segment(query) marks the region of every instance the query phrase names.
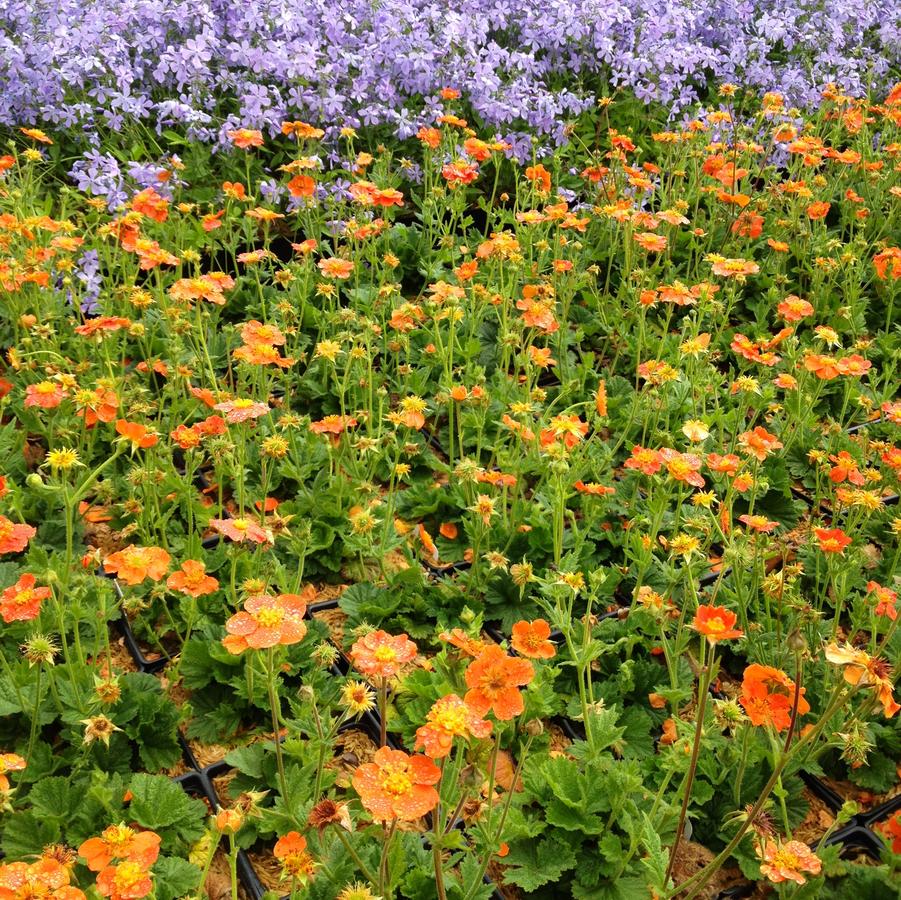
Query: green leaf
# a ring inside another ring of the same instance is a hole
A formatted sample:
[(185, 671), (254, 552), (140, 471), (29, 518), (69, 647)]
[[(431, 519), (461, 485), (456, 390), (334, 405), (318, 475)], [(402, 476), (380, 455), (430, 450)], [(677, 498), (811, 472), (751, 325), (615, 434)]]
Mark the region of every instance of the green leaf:
[[(571, 846), (553, 837), (536, 842), (518, 842), (512, 846), (504, 863), (510, 867), (505, 874), (505, 881), (517, 885), (527, 892), (533, 891), (545, 884), (558, 882), (562, 873), (576, 866), (576, 856)], [(562, 891), (559, 896), (565, 896)]]
[(33, 812), (44, 819), (63, 821), (69, 819), (78, 806), (81, 799), (80, 792), (73, 789), (71, 778), (49, 777), (41, 780), (34, 785), (28, 796)]
[(186, 843), (196, 841), (203, 833), (206, 808), (202, 801), (189, 797), (180, 786), (164, 776), (149, 775), (141, 773), (134, 776), (129, 786), (133, 796), (129, 810), (131, 815), (142, 827), (161, 832), (166, 828), (167, 834), (161, 834), (165, 840), (167, 836), (174, 841), (178, 839)]
[(172, 857), (167, 857), (159, 859), (153, 868), (155, 892), (156, 900), (175, 900), (175, 898), (183, 897), (194, 891), (199, 884), (201, 871), (197, 866), (183, 859)]
[(2, 848), (7, 861), (33, 858), (40, 853), (46, 845), (57, 842), (61, 836), (60, 826), (57, 822), (41, 818), (30, 811), (16, 814), (8, 817), (3, 831)]
[(225, 757), (225, 762), (236, 768), (241, 772), (254, 778), (263, 778), (263, 761), (266, 754), (264, 746), (259, 742), (248, 746), (230, 751)]

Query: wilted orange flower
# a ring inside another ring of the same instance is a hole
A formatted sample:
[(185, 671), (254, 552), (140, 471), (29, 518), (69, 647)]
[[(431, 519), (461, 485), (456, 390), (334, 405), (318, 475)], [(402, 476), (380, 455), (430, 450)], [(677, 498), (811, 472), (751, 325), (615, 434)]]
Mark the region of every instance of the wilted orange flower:
[(415, 658), (418, 646), (404, 634), (393, 636), (382, 630), (377, 630), (364, 635), (352, 645), (349, 656), (353, 664), (362, 674), (374, 677), (390, 677), (397, 674), (403, 666)]
[(795, 683), (782, 671), (772, 667), (752, 663), (744, 670), (741, 694), (739, 700), (752, 724), (756, 726), (770, 725), (778, 731), (786, 730), (790, 726), (792, 708), (797, 696), (797, 713), (799, 717), (807, 714), (810, 710), (809, 704), (804, 697), (805, 689), (801, 688), (799, 696)]
[(5, 516), (0, 514), (0, 554), (14, 552), (20, 552), (25, 549), (29, 541), (36, 533), (36, 529), (26, 524), (14, 523)]
[(822, 528), (814, 528), (814, 532), (817, 538), (820, 550), (825, 553), (833, 553), (843, 555), (845, 548), (852, 543), (852, 538), (839, 528), (826, 529)]
[(129, 422), (124, 419), (118, 419), (116, 423), (116, 432), (120, 435), (122, 440), (129, 442), (133, 451), (137, 449), (146, 449), (155, 446), (158, 441), (158, 436), (156, 433), (149, 431), (147, 427), (140, 423), (134, 422)]
[(15, 584), (5, 589), (0, 597), (0, 616), (6, 624), (15, 621), (31, 621), (39, 615), (42, 601), (51, 595), (49, 587), (35, 587), (36, 579), (34, 575), (26, 573), (21, 576)]
[(465, 681), (469, 689), (464, 699), (481, 716), (493, 711), (499, 720), (509, 720), (520, 714), (524, 708), (524, 702), (519, 688), (531, 682), (534, 676), (534, 668), (528, 660), (508, 656), (498, 645), (487, 646), (465, 671)]
[(427, 757), (420, 755), (411, 755), (383, 746), (375, 753), (372, 761), (359, 766), (353, 774), (352, 781), (364, 807), (376, 821), (386, 822), (390, 820), (415, 821), (430, 812), (438, 804), (439, 796), (434, 786), (441, 779), (441, 770)]
[(756, 426), (753, 430), (742, 433), (738, 439), (740, 445), (749, 455), (753, 456), (759, 461), (764, 461), (768, 455), (783, 447), (783, 445), (776, 437), (761, 426)]
[(451, 751), (454, 737), (467, 737), (486, 738), (491, 732), (493, 723), (480, 717), (465, 701), (455, 694), (449, 694), (436, 701), (427, 715), (426, 724), (417, 729), (414, 750), (424, 750), (425, 755), (433, 759), (445, 758)]
[(783, 843), (778, 841), (764, 840), (763, 845), (756, 848), (758, 856), (761, 860), (760, 872), (774, 883), (791, 881), (801, 885), (806, 883), (805, 873), (819, 875), (823, 866), (820, 860), (807, 844), (794, 840)]
[(19, 131), (26, 136), (40, 143), (52, 145), (53, 141), (49, 137), (43, 130), (36, 128), (24, 127), (20, 127)]
[(180, 592), (188, 596), (196, 598), (215, 592), (220, 587), (217, 579), (206, 574), (205, 564), (201, 561), (188, 559), (182, 564), (181, 568), (169, 576), (167, 580), (167, 587), (171, 590)]
[(230, 617), (226, 623), (227, 637), (223, 639), (223, 644), (230, 653), (239, 654), (248, 649), (263, 649), (281, 645), (288, 645), (300, 642), (306, 636), (307, 626), (303, 620), (307, 606), (304, 596), (296, 594), (280, 594), (276, 596), (261, 594), (247, 598), (243, 610)]
[(549, 639), (551, 632), (549, 624), (543, 619), (539, 618), (531, 622), (522, 620), (513, 625), (511, 635), (511, 645), (518, 654), (525, 657), (540, 659), (551, 659), (556, 653), (556, 647)]
[(870, 656), (866, 651), (854, 648), (851, 644), (839, 645), (833, 642), (827, 645), (824, 650), (827, 661), (844, 667), (843, 676), (847, 684), (875, 687), (877, 696), (883, 707), (883, 712), (886, 718), (891, 718), (900, 710), (901, 706), (893, 698), (892, 668), (883, 658)]
[(123, 824), (108, 826), (99, 837), (93, 837), (83, 842), (78, 849), (79, 855), (84, 858), (86, 864), (91, 871), (98, 872), (107, 867), (115, 859), (135, 862), (146, 868), (150, 868), (157, 860), (160, 850), (161, 837), (153, 831), (137, 831)]
[(104, 569), (109, 573), (114, 574), (127, 585), (134, 586), (149, 578), (153, 581), (158, 581), (166, 575), (171, 558), (168, 552), (158, 547), (145, 547), (132, 545), (105, 558), (104, 563)]
[(112, 900), (140, 900), (152, 892), (153, 888), (150, 872), (138, 862), (130, 861), (124, 861), (117, 865), (104, 868), (97, 877), (96, 887), (99, 894)]
[(734, 627), (737, 620), (736, 614), (721, 606), (703, 605), (698, 608), (691, 626), (702, 635), (706, 637), (712, 646), (721, 640), (737, 639), (743, 636), (743, 631)]

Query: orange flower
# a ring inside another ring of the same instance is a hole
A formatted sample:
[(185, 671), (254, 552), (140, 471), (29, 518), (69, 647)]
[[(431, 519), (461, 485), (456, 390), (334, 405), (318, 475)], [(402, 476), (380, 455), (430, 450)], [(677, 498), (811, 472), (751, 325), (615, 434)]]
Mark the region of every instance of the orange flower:
[(860, 487), (866, 484), (866, 477), (860, 470), (856, 461), (847, 451), (842, 451), (836, 455), (830, 455), (829, 460), (834, 464), (829, 473), (830, 480), (834, 483), (839, 484), (847, 481)]
[(558, 415), (550, 419), (549, 426), (540, 432), (539, 439), (542, 447), (546, 448), (561, 439), (567, 450), (571, 450), (577, 446), (589, 431), (589, 426), (587, 422), (583, 422), (577, 415)]
[(465, 680), (469, 690), (464, 699), (482, 717), (492, 710), (499, 720), (509, 720), (520, 714), (524, 708), (523, 698), (518, 688), (531, 682), (534, 676), (533, 664), (527, 660), (510, 657), (498, 645), (487, 646), (465, 672)]
[(204, 562), (189, 559), (184, 562), (179, 570), (170, 575), (167, 581), (167, 586), (170, 590), (178, 591), (190, 597), (197, 598), (215, 592), (219, 586), (218, 579), (207, 575)]
[(36, 579), (34, 575), (25, 573), (21, 576), (15, 584), (5, 589), (0, 597), (0, 616), (6, 624), (15, 621), (31, 621), (39, 615), (42, 601), (51, 595), (51, 590), (46, 587), (35, 588)]
[(356, 419), (351, 417), (333, 414), (327, 416), (320, 420), (310, 424), (310, 431), (316, 434), (329, 434), (337, 436), (344, 432), (348, 428), (356, 427), (358, 423)]
[(796, 698), (798, 703), (797, 710), (799, 718), (810, 711), (809, 703), (804, 698), (805, 689), (801, 688), (799, 696), (795, 683), (782, 671), (772, 667), (752, 663), (745, 670), (743, 675), (742, 690), (739, 700), (752, 724), (756, 726), (771, 725), (778, 731), (786, 730), (790, 726), (792, 708)]
[(891, 848), (893, 853), (897, 854), (901, 854), (901, 810), (893, 815), (887, 822), (878, 827), (878, 830), (887, 838), (891, 839)]
[(742, 278), (759, 272), (759, 265), (754, 262), (740, 258), (733, 259), (718, 257), (712, 261), (712, 270), (714, 274), (725, 277)]
[(898, 596), (897, 592), (874, 581), (869, 581), (866, 586), (868, 594), (875, 594), (876, 602), (874, 613), (877, 616), (885, 616), (894, 621), (897, 617), (897, 612), (896, 608)]
[(460, 650), (466, 655), (475, 658), (479, 656), (486, 645), (484, 641), (467, 635), (461, 628), (455, 628), (449, 632), (441, 632), (438, 637), (441, 641), (449, 643)]
[(377, 630), (364, 635), (352, 645), (349, 656), (353, 664), (362, 674), (374, 677), (390, 677), (397, 674), (400, 669), (415, 658), (418, 646), (404, 634), (393, 636), (382, 630)]
[(248, 542), (261, 544), (266, 543), (273, 543), (273, 538), (270, 532), (251, 519), (243, 517), (238, 517), (233, 519), (211, 519), (209, 524), (215, 531), (236, 542)]
[(171, 558), (168, 552), (158, 547), (144, 547), (132, 545), (122, 550), (112, 554), (104, 559), (104, 569), (109, 573), (114, 574), (127, 585), (134, 586), (149, 578), (153, 581), (158, 581), (166, 575)]
[(281, 645), (288, 645), (300, 642), (306, 636), (307, 626), (303, 620), (307, 606), (304, 596), (293, 594), (282, 594), (275, 596), (260, 594), (251, 597), (245, 602), (243, 610), (230, 617), (226, 623), (227, 638), (223, 639), (223, 644), (229, 652), (237, 655), (248, 649), (263, 649)]
[(304, 884), (309, 881), (314, 872), (315, 864), (312, 857), (307, 851), (307, 843), (305, 838), (296, 831), (292, 831), (278, 839), (273, 850), (273, 854), (282, 864), (283, 871), (285, 875)]
[(91, 391), (80, 392), (76, 397), (76, 402), (79, 407), (75, 415), (84, 418), (86, 427), (92, 427), (98, 422), (108, 423), (116, 419), (119, 401), (117, 394), (113, 391), (99, 387)]
[(233, 130), (227, 132), (228, 137), (237, 148), (244, 149), (262, 146), (263, 142), (263, 134), (258, 130), (242, 128), (241, 129)]
[(429, 758), (436, 759), (446, 757), (451, 751), (454, 737), (467, 737), (486, 738), (491, 732), (493, 723), (480, 717), (465, 701), (455, 694), (449, 694), (438, 700), (432, 707), (427, 716), (426, 724), (417, 729), (414, 750), (422, 749)]
[(630, 458), (624, 464), (624, 468), (638, 470), (647, 475), (652, 475), (658, 472), (662, 466), (663, 461), (658, 451), (646, 448), (636, 444), (632, 449)]
[(324, 277), (343, 280), (349, 278), (354, 269), (354, 262), (338, 258), (324, 258), (319, 260), (317, 264), (320, 271)]
[(665, 250), (667, 246), (667, 238), (654, 232), (640, 232), (634, 235), (635, 241), (645, 250), (649, 252), (661, 252)]
[(551, 188), (551, 177), (550, 172), (541, 164), (534, 166), (530, 166), (525, 169), (525, 177), (534, 184), (537, 190), (541, 193), (549, 193)]
[(762, 533), (771, 533), (774, 529), (778, 527), (779, 523), (775, 521), (769, 520), (765, 516), (756, 514), (751, 515), (747, 514), (743, 514), (738, 517), (741, 522), (750, 530)]
[(26, 524), (20, 524), (14, 523), (5, 516), (0, 514), (0, 554), (14, 552), (20, 552), (25, 549), (29, 541), (36, 533), (36, 529)]
[(116, 432), (120, 435), (122, 440), (130, 442), (133, 453), (137, 449), (146, 449), (155, 446), (158, 441), (158, 436), (155, 432), (150, 432), (147, 427), (139, 423), (131, 423), (123, 419), (118, 419), (116, 423)]
[(248, 398), (238, 398), (234, 400), (216, 404), (215, 409), (226, 414), (225, 418), (228, 423), (235, 424), (254, 420), (267, 414), (271, 409), (267, 404), (254, 401)]
[(739, 444), (749, 455), (753, 456), (759, 461), (764, 461), (769, 454), (783, 447), (783, 445), (776, 437), (761, 426), (756, 426), (753, 430), (742, 433), (739, 437)]
[(438, 804), (439, 796), (434, 786), (441, 779), (441, 771), (431, 760), (421, 755), (411, 755), (382, 746), (375, 754), (372, 761), (359, 766), (354, 773), (352, 781), (365, 809), (378, 821), (385, 822), (395, 819), (414, 821), (429, 813)]
[(813, 221), (824, 219), (828, 213), (831, 207), (830, 203), (822, 201), (811, 203), (806, 210), (809, 219)]
[(36, 384), (28, 385), (26, 391), (25, 407), (37, 406), (43, 409), (52, 409), (58, 407), (68, 394), (65, 388), (57, 381), (46, 380)]
[(96, 887), (99, 894), (112, 900), (140, 900), (152, 892), (153, 886), (150, 874), (142, 864), (127, 860), (116, 865), (104, 868), (97, 877)]
[(701, 634), (707, 637), (708, 642), (713, 645), (722, 640), (736, 639), (742, 637), (743, 632), (733, 627), (737, 620), (736, 614), (720, 606), (704, 605), (699, 607), (692, 623), (692, 627)]
[(894, 280), (901, 278), (901, 248), (895, 247), (889, 247), (873, 256), (873, 260), (874, 268), (879, 279), (884, 280), (890, 277)]
[(158, 193), (153, 187), (148, 187), (137, 194), (132, 198), (131, 205), (132, 210), (160, 223), (165, 222), (168, 217), (169, 201)]
[(316, 183), (314, 179), (307, 175), (297, 174), (288, 182), (286, 186), (292, 197), (312, 197), (315, 191)]
[(10, 787), (10, 783), (6, 773), (13, 771), (20, 771), (26, 769), (26, 760), (22, 757), (14, 753), (0, 753), (0, 793), (8, 791)]
[(814, 532), (818, 540), (820, 550), (825, 553), (835, 553), (843, 555), (845, 548), (851, 544), (852, 538), (839, 528), (826, 529), (820, 528), (815, 528)]
[(114, 859), (136, 862), (144, 868), (150, 868), (156, 861), (159, 854), (161, 837), (151, 830), (138, 832), (122, 824), (107, 827), (99, 837), (93, 837), (83, 842), (78, 849), (79, 855), (83, 857), (90, 871), (98, 872), (109, 866)]
[(53, 858), (43, 857), (34, 863), (18, 862), (0, 865), (0, 896), (5, 900), (33, 900), (38, 897), (42, 900), (85, 900), (85, 894), (79, 889), (70, 885), (70, 868)]
[(777, 305), (777, 310), (780, 316), (787, 322), (795, 322), (814, 314), (814, 307), (807, 301), (795, 295), (789, 295)]
[(762, 860), (760, 867), (761, 873), (774, 883), (789, 881), (802, 885), (806, 883), (806, 879), (802, 873), (820, 874), (822, 865), (820, 860), (807, 844), (793, 840), (784, 843), (765, 840), (762, 847), (756, 848), (758, 855)]
[(513, 625), (511, 643), (514, 650), (522, 656), (538, 659), (551, 659), (556, 653), (556, 646), (548, 639), (551, 632), (549, 624), (543, 619), (539, 618), (530, 623), (526, 621), (520, 621)]
[(578, 492), (592, 496), (605, 496), (615, 494), (615, 488), (592, 482), (587, 483), (580, 480), (572, 485)]
[(848, 684), (875, 687), (878, 699), (882, 704), (885, 717), (890, 719), (900, 710), (901, 706), (894, 700), (891, 668), (886, 661), (878, 657), (872, 657), (865, 651), (859, 650), (848, 644), (841, 646), (836, 643), (830, 643), (825, 648), (826, 659), (833, 664), (844, 666), (843, 678)]

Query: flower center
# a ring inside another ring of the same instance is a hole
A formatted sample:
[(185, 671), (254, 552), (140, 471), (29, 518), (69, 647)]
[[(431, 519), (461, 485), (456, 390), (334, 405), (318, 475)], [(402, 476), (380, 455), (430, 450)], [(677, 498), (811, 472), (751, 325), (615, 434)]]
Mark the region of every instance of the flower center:
[(403, 796), (407, 794), (412, 790), (413, 782), (404, 770), (394, 770), (385, 774), (382, 780), (382, 787), (385, 792), (394, 796)]
[(277, 627), (283, 621), (284, 615), (282, 610), (271, 608), (267, 608), (258, 612), (255, 617), (257, 621), (262, 627), (271, 628)]
[(397, 656), (395, 650), (388, 646), (378, 646), (374, 654), (374, 658), (379, 662), (384, 663), (396, 661)]

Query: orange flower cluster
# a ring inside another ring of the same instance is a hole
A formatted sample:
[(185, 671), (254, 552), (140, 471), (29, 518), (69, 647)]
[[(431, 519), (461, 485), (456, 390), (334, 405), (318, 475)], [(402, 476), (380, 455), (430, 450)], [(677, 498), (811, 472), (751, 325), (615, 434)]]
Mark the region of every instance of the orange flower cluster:
[(753, 726), (771, 726), (777, 731), (784, 731), (789, 727), (793, 708), (797, 701), (797, 717), (805, 715), (810, 711), (810, 707), (804, 696), (806, 690), (802, 687), (799, 694), (795, 684), (783, 671), (772, 667), (758, 664), (751, 664), (744, 670), (741, 692), (739, 700)]

